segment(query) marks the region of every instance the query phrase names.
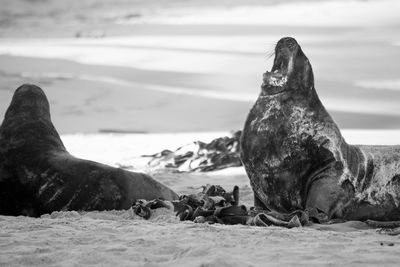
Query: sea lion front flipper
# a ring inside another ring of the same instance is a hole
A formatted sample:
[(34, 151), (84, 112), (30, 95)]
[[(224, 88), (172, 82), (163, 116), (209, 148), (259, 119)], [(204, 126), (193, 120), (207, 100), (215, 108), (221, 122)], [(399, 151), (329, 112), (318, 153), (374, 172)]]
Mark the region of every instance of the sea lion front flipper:
[(296, 214), (295, 216), (293, 216), (291, 220), (288, 222), (288, 226), (286, 227), (291, 228), (298, 227), (302, 227), (302, 222), (301, 224), (300, 220)]
[(267, 227), (271, 225), (273, 225), (267, 220), (265, 220), (264, 215), (263, 213), (258, 213), (260, 214), (257, 214), (249, 220), (248, 220), (247, 224), (249, 225), (256, 226)]
[(315, 208), (307, 208), (305, 211), (309, 218), (310, 222), (321, 223), (319, 224), (324, 224), (328, 223), (329, 219), (327, 215), (327, 214), (324, 213)]
[(292, 212), (288, 215), (294, 217), (292, 216), (297, 215), (299, 219), (302, 226), (307, 225), (311, 224), (310, 223), (310, 219), (308, 213), (302, 210), (297, 210)]
[(270, 226), (272, 225), (277, 226), (288, 227), (288, 222), (287, 222), (277, 219), (274, 217), (265, 213), (259, 213), (254, 217), (254, 221), (255, 225), (260, 226)]
[(260, 210), (270, 211), (260, 199), (257, 195), (255, 191), (253, 189), (254, 197), (254, 205), (255, 209)]
[(351, 194), (338, 183), (338, 177), (342, 174), (334, 167), (337, 165), (333, 165), (326, 169), (324, 174), (317, 179), (313, 181), (308, 192), (306, 202), (306, 209), (315, 209), (319, 211), (318, 213), (322, 213), (326, 215), (328, 221), (332, 218), (342, 218), (345, 207), (345, 203), (349, 202)]

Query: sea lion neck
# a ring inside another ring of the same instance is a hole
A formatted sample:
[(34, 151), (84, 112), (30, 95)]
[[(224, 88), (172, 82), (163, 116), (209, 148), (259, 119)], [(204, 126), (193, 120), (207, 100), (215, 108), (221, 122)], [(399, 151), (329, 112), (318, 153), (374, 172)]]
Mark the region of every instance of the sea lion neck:
[(66, 151), (60, 137), (51, 121), (50, 114), (49, 103), (44, 93), (40, 87), (28, 84), (24, 84), (18, 88), (15, 92), (10, 105), (6, 112), (4, 119), (0, 127), (0, 137), (1, 153), (7, 153), (7, 151), (18, 149), (24, 151), (28, 154), (33, 153), (37, 150), (44, 151)]

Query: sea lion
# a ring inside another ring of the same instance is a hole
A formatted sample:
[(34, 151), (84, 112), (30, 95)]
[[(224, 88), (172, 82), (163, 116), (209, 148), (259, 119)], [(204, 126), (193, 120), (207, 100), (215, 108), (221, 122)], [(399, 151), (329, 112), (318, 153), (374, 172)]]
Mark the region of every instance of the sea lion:
[(315, 210), (326, 215), (328, 219), (363, 220), (369, 219), (382, 221), (393, 220), (400, 220), (400, 146), (376, 146), (350, 145), (345, 142), (337, 125), (321, 103), (314, 87), (314, 77), (310, 62), (295, 39), (286, 36), (278, 42), (275, 48), (275, 56), (271, 72), (266, 72), (263, 77), (262, 90), (245, 123), (241, 140), (241, 157), (255, 195), (255, 205), (265, 209), (286, 213), (296, 210)]
[(7, 215), (22, 215), (37, 216), (54, 211), (65, 210), (95, 210), (128, 209), (138, 199), (150, 199), (162, 198), (168, 200), (173, 200), (178, 198), (177, 194), (170, 189), (145, 174), (132, 172), (91, 161), (76, 158), (68, 153), (51, 121), (49, 103), (42, 89), (34, 85), (25, 84), (18, 88), (15, 92), (0, 128), (0, 214)]

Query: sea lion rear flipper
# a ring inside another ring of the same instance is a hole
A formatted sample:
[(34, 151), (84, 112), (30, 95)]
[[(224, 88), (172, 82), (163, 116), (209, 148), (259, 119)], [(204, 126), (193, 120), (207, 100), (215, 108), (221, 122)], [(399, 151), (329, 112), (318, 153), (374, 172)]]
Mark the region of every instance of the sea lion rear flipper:
[(269, 226), (273, 225), (278, 226), (288, 227), (288, 222), (283, 221), (276, 218), (272, 216), (265, 213), (259, 213), (254, 217), (254, 221), (255, 225), (260, 226)]

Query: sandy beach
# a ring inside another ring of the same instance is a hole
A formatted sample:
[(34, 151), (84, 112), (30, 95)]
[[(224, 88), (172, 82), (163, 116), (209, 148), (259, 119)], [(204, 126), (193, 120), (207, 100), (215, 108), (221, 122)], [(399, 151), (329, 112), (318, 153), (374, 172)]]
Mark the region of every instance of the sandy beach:
[(1, 264), (5, 266), (91, 266), (95, 265), (104, 266), (116, 265), (121, 266), (294, 266), (398, 266), (398, 247), (400, 243), (397, 237), (379, 234), (372, 230), (356, 230), (342, 226), (342, 231), (318, 230), (307, 228), (290, 230), (277, 227), (264, 228), (240, 226), (210, 225), (179, 222), (166, 211), (162, 211), (149, 221), (131, 217), (129, 212), (92, 212), (84, 214), (73, 212), (54, 213), (39, 219), (19, 217), (15, 218), (2, 216), (0, 220), (1, 230)]
[[(174, 149), (198, 140), (207, 142), (241, 128), (248, 113), (259, 93), (263, 72), (271, 68), (274, 44), (283, 36), (294, 36), (310, 59), (314, 71), (316, 88), (321, 100), (341, 129), (346, 140), (352, 144), (400, 145), (400, 36), (399, 2), (394, 0), (374, 1), (282, 1), (276, 0), (194, 1), (167, 0), (163, 1), (93, 0), (76, 1), (4, 0), (0, 9), (0, 114), (4, 114), (17, 87), (24, 83), (33, 83), (43, 88), (50, 101), (52, 120), (69, 152), (75, 156), (131, 170), (145, 171), (180, 194), (196, 192), (203, 184), (218, 184), (230, 190), (235, 184), (240, 187), (242, 204), (253, 205), (253, 196), (245, 170), (240, 167), (205, 173), (175, 173), (149, 168), (141, 155), (153, 154), (165, 149)], [(180, 222), (171, 210), (159, 209), (148, 222), (132, 214), (132, 210), (99, 212), (56, 212), (37, 218), (0, 216), (0, 266), (303, 266), (397, 266), (400, 258), (398, 251), (400, 244), (399, 236), (386, 235), (359, 222), (350, 222), (333, 226), (318, 226), (290, 229), (269, 227), (214, 225)]]
[[(154, 212), (150, 220), (145, 220), (133, 214), (132, 210), (124, 211), (89, 212), (54, 212), (38, 218), (0, 216), (0, 266), (90, 266), (94, 265), (107, 266), (113, 265), (124, 266), (298, 266), (397, 266), (399, 258), (398, 251), (400, 244), (399, 237), (380, 233), (360, 222), (350, 222), (328, 226), (316, 225), (309, 227), (289, 229), (277, 227), (236, 226), (199, 224), (179, 221), (172, 210), (160, 209)], [(83, 158), (87, 158), (115, 166), (125, 166), (137, 170), (146, 171), (182, 195), (197, 192), (200, 186), (208, 183), (219, 184), (225, 188), (231, 188), (235, 185), (239, 185), (241, 203), (251, 207), (253, 198), (248, 179), (243, 168), (239, 167), (206, 173), (169, 173), (146, 168), (146, 161), (140, 155), (159, 151), (159, 147), (167, 141), (170, 149), (189, 143), (196, 137), (205, 142), (227, 133), (216, 132), (212, 133), (150, 134), (113, 134), (65, 135), (61, 137), (67, 148), (73, 155)], [(362, 140), (374, 145), (382, 139), (388, 144), (395, 144), (399, 131), (358, 131), (343, 132), (348, 141)], [(108, 147), (101, 145), (106, 141), (110, 143)]]

